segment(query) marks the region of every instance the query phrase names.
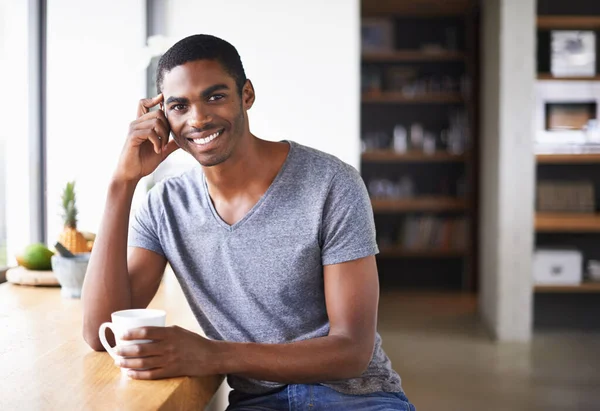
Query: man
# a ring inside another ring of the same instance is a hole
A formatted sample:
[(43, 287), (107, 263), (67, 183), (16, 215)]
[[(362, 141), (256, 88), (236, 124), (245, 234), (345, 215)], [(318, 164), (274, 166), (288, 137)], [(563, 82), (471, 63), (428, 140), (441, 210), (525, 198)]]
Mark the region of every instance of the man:
[[(250, 134), (247, 113), (256, 99), (252, 83), (247, 79), (237, 51), (231, 44), (210, 35), (195, 35), (179, 41), (160, 59), (157, 76), (158, 97), (141, 100), (108, 192), (107, 205), (86, 276), (83, 292), (85, 339), (94, 350), (102, 350), (97, 329), (116, 310), (146, 307), (155, 294), (168, 261), (171, 265), (195, 315), (209, 340), (179, 327), (143, 327), (129, 333), (123, 339), (149, 339), (154, 342), (119, 348), (120, 367), (147, 371), (128, 371), (132, 379), (152, 379), (227, 373), (230, 387), (230, 409), (297, 409), (384, 410), (410, 409), (399, 380), (383, 350), (376, 329), (379, 284), (374, 254), (378, 253), (371, 205), (358, 171), (332, 156), (289, 141), (269, 142)], [(194, 157), (201, 166), (163, 182), (151, 190), (128, 231), (130, 208), (135, 185), (179, 147)], [(161, 110), (148, 111), (158, 104)]]

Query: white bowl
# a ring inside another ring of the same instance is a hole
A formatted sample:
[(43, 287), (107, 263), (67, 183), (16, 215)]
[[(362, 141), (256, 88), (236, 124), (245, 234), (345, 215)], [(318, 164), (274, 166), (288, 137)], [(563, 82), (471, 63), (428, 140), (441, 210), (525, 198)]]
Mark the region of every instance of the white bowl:
[(72, 258), (67, 258), (56, 254), (51, 258), (52, 268), (53, 272), (61, 286), (61, 295), (65, 298), (81, 298), (81, 292), (90, 256), (90, 253), (81, 253)]

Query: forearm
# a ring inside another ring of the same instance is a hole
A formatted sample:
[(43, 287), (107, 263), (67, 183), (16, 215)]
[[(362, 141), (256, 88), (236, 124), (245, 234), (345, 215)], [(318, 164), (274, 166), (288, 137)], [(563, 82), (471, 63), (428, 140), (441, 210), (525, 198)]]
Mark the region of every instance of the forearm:
[(373, 350), (364, 350), (364, 344), (358, 344), (348, 337), (333, 335), (324, 337), (286, 344), (270, 344), (215, 342), (217, 349), (217, 373), (224, 374), (236, 374), (255, 379), (287, 383), (311, 383), (352, 378), (360, 376), (368, 366)]
[(129, 277), (127, 269), (127, 240), (130, 210), (136, 183), (128, 183), (112, 181), (109, 187), (103, 218), (96, 239), (83, 286), (82, 296), (84, 316), (84, 339), (94, 348), (100, 348), (97, 331), (102, 322), (110, 321), (110, 314), (115, 311), (131, 308), (131, 294)]

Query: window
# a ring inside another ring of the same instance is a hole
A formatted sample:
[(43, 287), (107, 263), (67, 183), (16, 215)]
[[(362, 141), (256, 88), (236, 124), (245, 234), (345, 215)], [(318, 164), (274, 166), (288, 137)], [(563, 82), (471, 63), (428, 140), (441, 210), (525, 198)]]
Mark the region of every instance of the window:
[[(7, 258), (6, 241), (7, 237), (6, 216), (6, 147), (4, 133), (0, 130), (0, 270), (7, 265)], [(5, 52), (5, 47), (4, 43), (6, 38), (5, 20), (6, 12), (4, 3), (0, 1), (0, 63), (3, 63)]]
[(33, 239), (31, 213), (32, 205), (30, 189), (32, 176), (32, 147), (30, 143), (31, 121), (33, 110), (39, 104), (33, 100), (29, 80), (29, 22), (30, 2), (0, 2), (0, 65), (2, 72), (2, 95), (11, 97), (0, 99), (0, 116), (3, 120), (0, 129), (0, 267), (16, 264), (15, 257)]
[(7, 237), (6, 216), (6, 172), (5, 168), (6, 164), (6, 147), (1, 134), (0, 137), (0, 268), (7, 266), (7, 258), (6, 241)]

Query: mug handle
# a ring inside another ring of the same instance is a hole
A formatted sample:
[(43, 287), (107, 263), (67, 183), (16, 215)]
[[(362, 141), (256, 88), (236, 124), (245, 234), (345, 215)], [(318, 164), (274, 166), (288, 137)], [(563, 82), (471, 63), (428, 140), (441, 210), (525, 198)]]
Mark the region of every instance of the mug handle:
[(99, 329), (99, 337), (102, 344), (106, 350), (113, 358), (113, 359), (118, 360), (119, 358), (114, 350), (109, 344), (106, 338), (106, 330), (107, 328), (111, 330), (115, 336), (115, 338), (117, 334), (111, 322), (106, 322), (101, 325)]

